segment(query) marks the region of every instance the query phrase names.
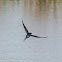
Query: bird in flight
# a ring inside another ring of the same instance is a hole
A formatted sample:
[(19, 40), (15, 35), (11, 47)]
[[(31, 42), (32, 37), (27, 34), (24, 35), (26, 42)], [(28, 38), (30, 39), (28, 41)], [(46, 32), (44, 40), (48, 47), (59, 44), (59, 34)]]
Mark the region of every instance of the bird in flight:
[(40, 38), (48, 38), (46, 37), (41, 37), (34, 35), (31, 34), (33, 33), (30, 33), (26, 27), (23, 22), (23, 21), (22, 19), (22, 23), (27, 35), (26, 36), (24, 40), (25, 40), (31, 36), (33, 37)]

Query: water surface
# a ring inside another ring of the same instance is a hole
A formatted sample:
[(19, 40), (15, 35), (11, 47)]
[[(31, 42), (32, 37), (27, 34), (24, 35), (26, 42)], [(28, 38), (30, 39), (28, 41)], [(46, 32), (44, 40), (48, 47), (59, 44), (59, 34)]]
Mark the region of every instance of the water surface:
[[(4, 61), (9, 62), (62, 62), (62, 1), (60, 0), (49, 0), (51, 1), (47, 0), (0, 0), (0, 62), (6, 62)], [(48, 38), (47, 39), (39, 38), (41, 39), (30, 37), (32, 38), (27, 39), (24, 43), (23, 41), (25, 37), (26, 34), (22, 24), (22, 19), (24, 23), (25, 24), (29, 31), (30, 32), (31, 32), (36, 35), (41, 36), (48, 36)]]

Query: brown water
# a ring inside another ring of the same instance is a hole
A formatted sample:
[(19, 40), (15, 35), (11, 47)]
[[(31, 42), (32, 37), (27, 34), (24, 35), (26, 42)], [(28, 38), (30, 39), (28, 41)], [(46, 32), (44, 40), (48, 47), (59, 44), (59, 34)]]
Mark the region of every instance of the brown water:
[[(0, 0), (0, 62), (62, 62), (62, 1), (60, 0)], [(47, 36), (49, 37), (45, 39), (41, 38), (40, 39), (31, 37), (24, 42), (23, 41), (25, 37), (26, 33), (25, 33), (22, 23), (22, 19), (24, 23), (29, 31), (30, 33), (31, 31), (34, 35), (43, 36)]]

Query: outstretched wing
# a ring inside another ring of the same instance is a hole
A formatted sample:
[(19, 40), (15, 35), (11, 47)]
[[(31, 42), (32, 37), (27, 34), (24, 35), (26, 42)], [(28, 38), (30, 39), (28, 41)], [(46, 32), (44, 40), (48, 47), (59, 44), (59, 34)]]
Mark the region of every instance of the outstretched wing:
[(46, 37), (41, 37), (33, 35), (31, 35), (32, 37), (41, 38), (48, 38)]
[(22, 20), (22, 22), (23, 26), (26, 32), (27, 34), (28, 32), (28, 31), (26, 27), (23, 22)]

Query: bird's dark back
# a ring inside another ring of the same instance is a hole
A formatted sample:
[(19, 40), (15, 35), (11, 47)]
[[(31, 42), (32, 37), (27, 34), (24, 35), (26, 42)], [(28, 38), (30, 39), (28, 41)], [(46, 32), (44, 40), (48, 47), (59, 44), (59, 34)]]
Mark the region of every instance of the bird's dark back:
[(30, 36), (32, 34), (33, 33), (28, 33), (26, 34)]

